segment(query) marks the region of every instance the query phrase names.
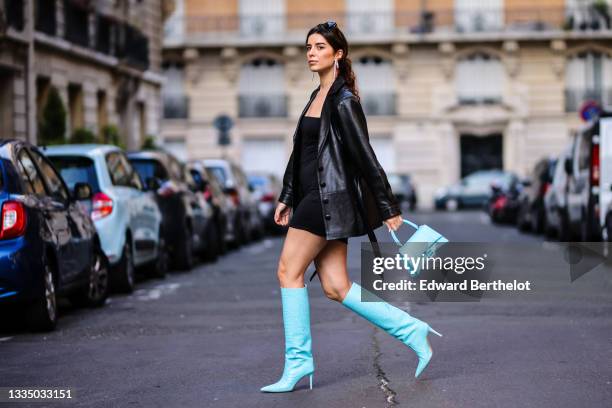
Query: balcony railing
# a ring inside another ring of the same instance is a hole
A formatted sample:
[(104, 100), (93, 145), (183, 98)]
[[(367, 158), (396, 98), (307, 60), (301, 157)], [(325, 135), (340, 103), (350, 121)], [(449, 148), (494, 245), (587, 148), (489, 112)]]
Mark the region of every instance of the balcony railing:
[(378, 116), (379, 115), (396, 115), (396, 93), (364, 93), (360, 95), (361, 100), (361, 104), (366, 115)]
[(163, 113), (165, 119), (185, 119), (189, 118), (189, 99), (187, 96), (179, 95), (163, 95)]
[(243, 95), (239, 96), (239, 117), (287, 117), (287, 96), (283, 94), (266, 94), (264, 95)]
[[(532, 5), (517, 7), (490, 8), (483, 4), (483, 7), (466, 9), (455, 8), (441, 9), (420, 9), (412, 11), (401, 11), (358, 13), (343, 12), (331, 15), (315, 13), (264, 15), (195, 15), (185, 16), (181, 22), (186, 36), (195, 35), (213, 36), (224, 35), (234, 35), (240, 37), (276, 37), (290, 33), (301, 33), (320, 22), (332, 19), (337, 22), (346, 34), (385, 34), (442, 32), (463, 34), (479, 32), (510, 32), (556, 30), (611, 30), (611, 7), (594, 6), (595, 2), (577, 8), (546, 6), (534, 1)], [(180, 24), (176, 20), (172, 24)]]
[(469, 96), (465, 95), (458, 95), (457, 100), (460, 105), (490, 105), (499, 103), (503, 100), (501, 95), (480, 95), (482, 96), (474, 95)]
[(54, 36), (56, 35), (56, 6), (55, 1), (45, 0), (35, 0), (35, 28), (36, 30), (49, 35)]
[(89, 47), (89, 14), (87, 9), (79, 4), (71, 0), (64, 0), (65, 32), (65, 38), (70, 42), (85, 47)]
[(595, 101), (603, 107), (612, 108), (612, 88), (606, 88), (602, 89), (565, 89), (565, 106), (566, 112), (575, 112), (579, 110), (584, 102), (591, 100)]
[(24, 28), (24, 0), (4, 0), (4, 8), (6, 21), (9, 26), (21, 32)]

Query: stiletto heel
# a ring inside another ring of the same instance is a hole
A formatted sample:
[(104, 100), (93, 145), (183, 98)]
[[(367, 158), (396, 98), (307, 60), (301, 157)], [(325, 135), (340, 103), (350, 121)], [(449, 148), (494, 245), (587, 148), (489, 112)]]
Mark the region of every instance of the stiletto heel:
[(442, 337), (442, 334), (441, 334), (433, 329), (434, 328), (429, 327), (429, 330), (435, 334), (441, 337)]
[(418, 377), (428, 364), (434, 354), (427, 338), (428, 333), (432, 332), (441, 337), (443, 335), (430, 327), (427, 323), (413, 317), (404, 311), (380, 299), (376, 301), (362, 302), (360, 291), (367, 292), (370, 299), (377, 297), (353, 282), (342, 304), (387, 332), (415, 351), (418, 358), (418, 364), (415, 373), (415, 377)]
[(304, 286), (303, 288), (281, 288), (281, 295), (283, 310), (283, 317), (285, 336), (285, 362), (282, 377), (275, 383), (261, 388), (261, 392), (288, 392), (293, 390), (297, 382), (310, 375), (310, 387), (312, 390), (312, 375), (314, 371), (314, 363), (312, 353), (312, 342), (310, 328), (310, 316), (307, 290)]

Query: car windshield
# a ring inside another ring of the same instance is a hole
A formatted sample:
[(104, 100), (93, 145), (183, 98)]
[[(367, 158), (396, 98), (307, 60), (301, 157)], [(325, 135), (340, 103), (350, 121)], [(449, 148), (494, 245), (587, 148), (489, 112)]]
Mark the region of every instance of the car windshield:
[(257, 188), (265, 187), (266, 186), (268, 182), (267, 178), (263, 176), (253, 175), (249, 175), (248, 178), (249, 183), (254, 187)]
[(225, 171), (222, 167), (214, 166), (210, 167), (208, 167), (220, 183), (222, 185), (226, 185), (227, 179), (226, 181), (226, 176)]
[(93, 160), (86, 157), (76, 156), (46, 156), (58, 170), (70, 190), (74, 189), (75, 184), (79, 182), (90, 184), (93, 193), (98, 193), (100, 189)]
[(168, 177), (167, 173), (161, 164), (157, 160), (149, 159), (130, 159), (131, 164), (135, 170), (140, 176), (143, 181), (145, 181), (151, 178), (157, 178), (163, 181), (167, 181)]
[(3, 180), (3, 178), (2, 163), (0, 159), (0, 192), (3, 191), (4, 187), (2, 186), (4, 185)]

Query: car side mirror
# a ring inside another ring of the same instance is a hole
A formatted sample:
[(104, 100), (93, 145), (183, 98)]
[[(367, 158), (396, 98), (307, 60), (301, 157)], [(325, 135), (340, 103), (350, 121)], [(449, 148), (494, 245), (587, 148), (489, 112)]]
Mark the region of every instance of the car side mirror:
[(158, 190), (161, 186), (161, 181), (159, 178), (155, 177), (148, 177), (146, 180), (146, 184), (147, 190), (154, 191)]
[(532, 183), (530, 179), (525, 179), (521, 181), (521, 183), (523, 186), (524, 187), (528, 187), (532, 185)]
[(91, 198), (92, 196), (92, 191), (91, 186), (87, 183), (79, 182), (75, 184), (73, 191), (73, 199), (78, 200), (86, 200)]
[(567, 157), (569, 158), (565, 158), (564, 165), (564, 169), (567, 175), (571, 175), (572, 171), (572, 163), (571, 158)]

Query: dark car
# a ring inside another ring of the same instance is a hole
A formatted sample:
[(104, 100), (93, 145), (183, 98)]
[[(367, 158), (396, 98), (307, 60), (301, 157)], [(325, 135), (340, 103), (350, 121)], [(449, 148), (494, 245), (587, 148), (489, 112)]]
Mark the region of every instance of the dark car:
[(496, 180), (491, 183), (491, 194), (489, 199), (485, 208), (488, 213), (490, 218), (493, 223), (502, 223), (515, 224), (517, 215), (520, 204), (519, 198), (523, 187), (521, 180), (517, 176), (513, 175), (510, 177)]
[(108, 261), (102, 249), (92, 220), (77, 201), (91, 196), (91, 186), (78, 182), (71, 193), (57, 171), (36, 147), (21, 141), (0, 141), (0, 305), (17, 307), (26, 311), (26, 317), (32, 330), (51, 330), (56, 327), (58, 314), (56, 300), (58, 296), (67, 295), (72, 302), (80, 305), (99, 306), (104, 304), (108, 294)]
[(447, 187), (439, 189), (435, 194), (434, 203), (436, 209), (440, 209), (455, 210), (461, 208), (476, 207), (481, 208), (486, 205), (491, 193), (491, 184), (498, 180), (505, 184), (514, 174), (498, 169), (491, 170), (480, 170), (472, 173), (466, 176), (458, 182)]
[(197, 194), (201, 194), (204, 199), (210, 204), (213, 210), (213, 221), (211, 225), (214, 229), (211, 239), (210, 252), (209, 256), (210, 260), (216, 260), (218, 255), (226, 253), (227, 249), (226, 232), (228, 225), (228, 218), (227, 213), (229, 205), (229, 201), (222, 191), (216, 179), (201, 163), (196, 161), (186, 164), (196, 185)]
[(528, 230), (538, 233), (544, 232), (546, 222), (545, 218), (546, 214), (544, 202), (545, 195), (551, 187), (557, 162), (557, 158), (545, 158), (538, 161), (534, 166), (530, 175), (523, 182), (524, 187), (519, 197), (519, 201), (520, 205), (516, 220), (518, 228), (523, 231)]
[(413, 184), (412, 179), (409, 174), (388, 173), (388, 180), (395, 196), (402, 205), (407, 204), (410, 211), (415, 211), (417, 204), (417, 197), (416, 190)]
[(162, 228), (174, 266), (183, 270), (189, 270), (194, 264), (194, 253), (206, 255), (209, 223), (212, 219), (212, 209), (196, 195), (196, 185), (189, 172), (183, 164), (169, 152), (157, 150), (133, 152), (128, 153), (128, 158), (143, 181), (147, 189), (155, 191), (155, 196), (162, 215)]
[(274, 222), (274, 216), (279, 195), (282, 188), (282, 182), (274, 174), (262, 172), (251, 172), (247, 174), (248, 180), (253, 189), (253, 197), (258, 204), (259, 213), (264, 222), (265, 228), (270, 232), (279, 232), (284, 231), (287, 227), (282, 227)]

